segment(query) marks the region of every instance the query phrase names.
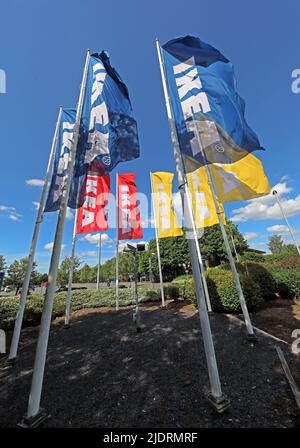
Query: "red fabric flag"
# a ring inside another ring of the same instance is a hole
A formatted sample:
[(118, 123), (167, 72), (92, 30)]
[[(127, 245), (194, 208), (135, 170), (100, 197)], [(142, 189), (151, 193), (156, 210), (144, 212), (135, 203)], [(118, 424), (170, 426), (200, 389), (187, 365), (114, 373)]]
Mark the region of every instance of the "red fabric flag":
[(98, 172), (89, 171), (87, 175), (85, 186), (84, 201), (82, 207), (78, 211), (76, 227), (76, 233), (79, 234), (103, 231), (108, 229), (107, 217), (105, 207), (108, 201), (110, 190), (110, 175), (101, 176)]
[(143, 236), (140, 215), (137, 205), (136, 192), (135, 173), (130, 173), (126, 174), (119, 174), (118, 177), (118, 240), (129, 239), (141, 239)]

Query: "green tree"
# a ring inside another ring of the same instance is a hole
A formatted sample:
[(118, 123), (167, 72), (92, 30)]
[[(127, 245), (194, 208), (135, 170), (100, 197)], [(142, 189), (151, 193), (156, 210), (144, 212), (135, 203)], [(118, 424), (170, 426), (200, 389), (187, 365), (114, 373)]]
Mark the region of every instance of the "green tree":
[(94, 282), (94, 275), (93, 268), (89, 266), (86, 262), (78, 272), (78, 279), (80, 283), (87, 283)]
[[(184, 236), (181, 237), (163, 238), (159, 241), (163, 277), (165, 281), (170, 281), (175, 277), (184, 273), (183, 263), (189, 263), (189, 256), (187, 242)], [(150, 252), (152, 259), (152, 271), (156, 281), (159, 281), (159, 276), (157, 256), (156, 241), (154, 239), (149, 241), (148, 252), (148, 261), (146, 258), (142, 259), (141, 263), (146, 272), (149, 272), (149, 258)]]
[(4, 256), (2, 255), (0, 255), (0, 272), (1, 272), (5, 271), (7, 267), (6, 265), (6, 261)]
[(37, 273), (36, 276), (36, 283), (39, 285), (44, 282), (47, 282), (48, 280), (48, 274), (46, 273)]
[[(149, 250), (142, 252), (138, 253), (138, 271), (139, 275), (147, 275), (149, 278), (150, 274), (150, 270), (149, 267), (150, 265), (149, 260), (151, 252)], [(152, 263), (153, 261), (153, 257), (152, 255), (151, 262)]]
[(278, 254), (283, 252), (284, 250), (284, 243), (281, 235), (274, 235), (271, 237), (269, 237), (269, 238), (268, 246), (273, 255), (274, 254)]
[[(109, 279), (114, 279), (115, 277), (116, 264), (116, 260), (115, 257), (108, 260), (101, 264), (100, 269), (100, 281), (106, 281)], [(94, 273), (95, 279), (94, 281), (96, 281), (97, 273), (97, 265), (93, 268), (95, 273), (95, 275)]]
[[(20, 288), (21, 288), (26, 271), (28, 262), (28, 256), (19, 260), (15, 260), (9, 267), (7, 271), (7, 275), (5, 280), (5, 284), (13, 286), (16, 288), (16, 294)], [(36, 264), (34, 261), (33, 265), (29, 288), (38, 283), (37, 279)]]
[[(66, 256), (63, 260), (60, 266), (58, 273), (57, 279), (57, 283), (60, 287), (64, 287), (68, 284), (69, 272), (71, 264), (71, 257)], [(76, 276), (76, 273), (81, 263), (79, 257), (75, 256), (74, 259), (73, 271), (73, 275), (75, 274)]]
[[(204, 234), (199, 240), (200, 248), (202, 255), (205, 255), (210, 266), (214, 266), (218, 265), (223, 262), (228, 262), (227, 254), (220, 227), (219, 225), (215, 225), (204, 229)], [(248, 248), (247, 242), (239, 231), (237, 226), (230, 221), (228, 221), (225, 227), (229, 242), (232, 251), (233, 253), (233, 247), (231, 238), (231, 234), (234, 239), (235, 244), (238, 254), (242, 255)]]
[(120, 253), (119, 256), (119, 276), (121, 280), (128, 281), (130, 277), (131, 276), (132, 276), (134, 272), (134, 259), (131, 253)]

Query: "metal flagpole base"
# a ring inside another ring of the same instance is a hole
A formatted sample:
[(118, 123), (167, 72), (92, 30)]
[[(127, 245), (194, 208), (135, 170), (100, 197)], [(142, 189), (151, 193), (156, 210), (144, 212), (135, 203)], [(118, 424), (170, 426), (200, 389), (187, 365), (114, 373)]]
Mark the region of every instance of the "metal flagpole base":
[(246, 337), (249, 342), (258, 342), (258, 338), (255, 334), (255, 333), (250, 334), (248, 333), (247, 332)]
[(223, 414), (230, 406), (230, 400), (224, 395), (223, 395), (220, 397), (214, 397), (210, 392), (207, 397), (208, 400), (210, 405), (213, 409), (213, 410), (219, 414)]
[(138, 312), (137, 312), (133, 314), (133, 321), (136, 327), (137, 334), (141, 332), (140, 319), (141, 321), (140, 317), (140, 313)]
[(66, 323), (68, 324), (64, 324), (63, 327), (63, 328), (67, 330), (68, 329), (70, 328), (70, 323)]
[(14, 358), (7, 358), (5, 361), (5, 365), (10, 366), (15, 364), (17, 360), (17, 357), (12, 357)]
[(51, 417), (49, 414), (47, 414), (45, 410), (41, 408), (39, 412), (34, 417), (30, 417), (24, 416), (22, 420), (17, 426), (21, 428), (35, 428), (41, 425), (43, 422)]

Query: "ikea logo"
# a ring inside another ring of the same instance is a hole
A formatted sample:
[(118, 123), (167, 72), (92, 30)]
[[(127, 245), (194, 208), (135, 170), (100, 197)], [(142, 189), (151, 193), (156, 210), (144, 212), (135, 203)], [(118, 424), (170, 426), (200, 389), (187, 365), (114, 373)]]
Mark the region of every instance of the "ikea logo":
[(300, 69), (294, 69), (291, 76), (294, 80), (291, 85), (292, 92), (296, 94), (300, 93)]
[(2, 93), (6, 93), (6, 74), (4, 70), (0, 69), (0, 94)]

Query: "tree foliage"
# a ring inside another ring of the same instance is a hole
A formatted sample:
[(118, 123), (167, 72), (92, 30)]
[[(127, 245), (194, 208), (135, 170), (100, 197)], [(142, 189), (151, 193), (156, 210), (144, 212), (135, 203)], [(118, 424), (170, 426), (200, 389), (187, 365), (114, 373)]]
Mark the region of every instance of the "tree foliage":
[[(206, 256), (209, 266), (214, 266), (218, 265), (223, 262), (227, 262), (228, 260), (227, 254), (220, 227), (219, 225), (215, 225), (204, 229), (204, 234), (199, 240), (200, 247), (202, 255)], [(237, 226), (228, 220), (225, 227), (229, 242), (232, 251), (233, 253), (233, 246), (231, 238), (231, 234), (232, 235), (238, 254), (243, 254), (248, 248), (247, 242), (239, 231)]]
[(4, 256), (2, 255), (0, 255), (0, 272), (1, 272), (5, 271), (7, 267), (6, 265), (6, 261)]
[[(164, 280), (171, 280), (175, 277), (184, 273), (183, 264), (189, 263), (189, 258), (187, 242), (184, 236), (169, 238), (164, 238), (159, 240), (162, 269), (163, 276)], [(149, 273), (149, 258), (151, 254), (152, 273), (157, 281), (159, 277), (156, 242), (154, 238), (153, 240), (149, 241), (148, 251), (145, 252), (140, 265), (140, 270), (142, 266), (145, 271)]]
[(269, 236), (269, 240), (268, 245), (269, 249), (272, 253), (273, 254), (278, 254), (283, 252), (284, 250), (284, 243), (281, 235), (274, 235), (270, 237)]
[[(19, 260), (15, 260), (9, 267), (7, 271), (7, 275), (5, 280), (5, 284), (12, 286), (16, 288), (16, 293), (21, 288), (26, 271), (28, 262), (28, 256)], [(38, 284), (38, 281), (36, 269), (36, 264), (34, 261), (33, 265), (29, 287)]]
[[(71, 257), (66, 256), (63, 260), (60, 266), (58, 273), (57, 280), (57, 284), (61, 287), (65, 287), (68, 283), (69, 274), (71, 263)], [(76, 280), (76, 274), (79, 267), (81, 263), (79, 257), (75, 256), (74, 258), (73, 271), (73, 280)]]

